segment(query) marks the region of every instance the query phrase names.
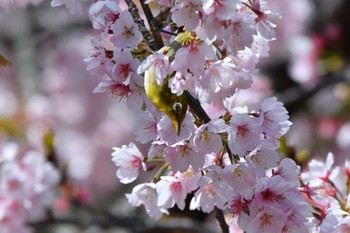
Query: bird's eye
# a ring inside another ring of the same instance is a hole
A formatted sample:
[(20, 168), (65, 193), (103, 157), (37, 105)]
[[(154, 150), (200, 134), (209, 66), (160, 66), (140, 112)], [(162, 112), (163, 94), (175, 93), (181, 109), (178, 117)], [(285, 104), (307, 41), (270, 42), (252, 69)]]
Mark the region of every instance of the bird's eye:
[(180, 112), (182, 109), (182, 104), (178, 102), (176, 102), (175, 104), (174, 102), (173, 108), (176, 112)]

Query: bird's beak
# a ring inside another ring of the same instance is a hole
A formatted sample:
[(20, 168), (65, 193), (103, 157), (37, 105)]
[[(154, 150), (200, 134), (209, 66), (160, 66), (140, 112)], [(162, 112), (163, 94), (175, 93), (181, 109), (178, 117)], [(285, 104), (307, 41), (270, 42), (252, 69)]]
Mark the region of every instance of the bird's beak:
[(181, 134), (180, 133), (180, 129), (181, 127), (178, 121), (176, 120), (177, 119), (173, 120), (173, 123), (175, 127), (177, 135)]

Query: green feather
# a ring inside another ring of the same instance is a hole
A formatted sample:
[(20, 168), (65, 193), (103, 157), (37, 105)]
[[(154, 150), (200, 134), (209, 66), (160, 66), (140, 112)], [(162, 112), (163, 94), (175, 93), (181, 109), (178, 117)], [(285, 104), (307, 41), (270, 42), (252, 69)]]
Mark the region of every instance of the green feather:
[(179, 96), (171, 92), (170, 88), (168, 86), (168, 81), (171, 76), (169, 76), (163, 81), (162, 86), (158, 85), (156, 78), (155, 67), (153, 65), (150, 69), (145, 72), (145, 81), (144, 79), (146, 93), (150, 100), (154, 103), (156, 107), (167, 115), (172, 121), (175, 127), (177, 134), (179, 134), (181, 125), (185, 117), (187, 110), (187, 99), (184, 93)]

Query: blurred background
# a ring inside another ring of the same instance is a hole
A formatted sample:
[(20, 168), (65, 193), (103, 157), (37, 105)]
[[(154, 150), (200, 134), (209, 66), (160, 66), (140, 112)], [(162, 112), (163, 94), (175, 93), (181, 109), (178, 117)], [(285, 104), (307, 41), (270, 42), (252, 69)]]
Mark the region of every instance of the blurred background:
[[(116, 167), (111, 161), (112, 147), (127, 144), (134, 139), (135, 119), (124, 103), (118, 101), (108, 94), (93, 94), (93, 90), (100, 80), (87, 72), (84, 61), (91, 48), (91, 23), (88, 18), (88, 8), (92, 1), (83, 1), (83, 15), (70, 14), (64, 7), (51, 8), (50, 1), (16, 1), (0, 0), (0, 54), (4, 55), (13, 62), (12, 66), (0, 66), (0, 144), (9, 141), (16, 141), (22, 146), (41, 151), (47, 155), (62, 172), (63, 176), (55, 203), (54, 214), (62, 217), (59, 224), (46, 219), (31, 225), (36, 232), (139, 232), (146, 232), (147, 227), (152, 221), (144, 217), (144, 210), (131, 207), (126, 201), (124, 194), (131, 192), (132, 186), (121, 185), (115, 175)], [(290, 114), (293, 124), (282, 145), (282, 150), (295, 159), (302, 165), (312, 158), (324, 159), (329, 151), (333, 152), (338, 164), (349, 158), (350, 140), (350, 68), (349, 64), (350, 46), (350, 0), (295, 0), (293, 1), (271, 1), (273, 9), (278, 11), (283, 17), (277, 21), (277, 40), (270, 43), (270, 57), (260, 61), (260, 70), (251, 89), (240, 92), (242, 103), (253, 109), (266, 97), (277, 96), (285, 105)], [(158, 224), (151, 232), (186, 232), (184, 228), (179, 231), (166, 231)], [(209, 217), (207, 231), (216, 229), (209, 223), (214, 220)], [(186, 226), (194, 224), (182, 220), (177, 224)], [(204, 232), (197, 225), (198, 232)], [(204, 216), (196, 216), (199, 221)], [(75, 216), (83, 216), (82, 220)]]

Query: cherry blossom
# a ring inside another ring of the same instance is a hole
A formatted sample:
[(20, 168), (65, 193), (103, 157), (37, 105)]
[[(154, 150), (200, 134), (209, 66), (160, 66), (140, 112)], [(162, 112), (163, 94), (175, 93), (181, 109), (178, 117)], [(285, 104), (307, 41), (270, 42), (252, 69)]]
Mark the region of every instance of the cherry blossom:
[(155, 53), (149, 56), (140, 64), (138, 68), (137, 73), (140, 74), (144, 73), (147, 70), (153, 65), (155, 66), (156, 79), (158, 84), (161, 85), (163, 84), (163, 80), (169, 75), (173, 72), (172, 71), (169, 60), (169, 56), (167, 56), (161, 53)]
[(273, 97), (264, 100), (261, 104), (260, 113), (260, 117), (262, 120), (262, 127), (264, 132), (268, 137), (272, 139), (272, 143), (278, 145), (278, 141), (276, 139), (280, 138), (283, 135), (287, 132), (292, 122), (288, 121), (288, 117), (289, 118), (287, 110), (284, 108), (282, 103), (277, 101), (277, 98)]
[(115, 63), (111, 69), (110, 77), (119, 83), (121, 83), (125, 81), (129, 78), (130, 78), (132, 74), (136, 73), (137, 68), (140, 63), (135, 59), (131, 56), (130, 50), (125, 49), (123, 50), (117, 48), (116, 50), (115, 48), (113, 55), (113, 59)]
[(200, 189), (196, 191), (195, 195), (192, 200), (190, 204), (190, 209), (192, 210), (199, 209), (206, 213), (211, 213), (209, 212), (213, 211), (214, 207), (217, 206), (220, 208), (224, 208), (224, 204), (226, 203), (226, 199), (216, 190), (214, 184), (210, 182), (209, 181), (206, 185), (202, 184)]
[[(138, 120), (135, 132), (136, 140), (149, 147), (147, 154), (142, 155), (133, 143), (113, 150), (112, 159), (117, 166), (117, 175), (122, 183), (128, 183), (136, 180), (141, 168), (145, 168), (146, 163), (152, 163), (152, 171), (156, 170), (155, 175), (145, 183), (136, 185), (127, 197), (132, 206), (144, 205), (149, 216), (157, 220), (175, 205), (181, 210), (186, 208), (185, 200), (188, 194), (194, 192), (189, 208), (209, 213), (215, 208), (229, 212), (235, 219), (234, 223), (244, 232), (328, 232), (335, 231), (338, 225), (346, 228), (348, 223), (341, 224), (345, 212), (338, 203), (347, 193), (344, 183), (347, 174), (337, 167), (332, 170), (333, 160), (330, 155), (327, 163), (310, 161), (309, 171), (301, 172), (301, 167), (278, 150), (281, 139), (291, 127), (287, 110), (276, 97), (260, 98), (255, 101), (256, 91), (252, 86), (259, 73), (258, 66), (261, 59), (270, 56), (270, 42), (276, 39), (276, 21), (281, 15), (273, 1), (259, 0), (205, 0), (147, 1), (157, 19), (165, 15), (168, 20), (147, 22), (152, 36), (158, 41), (155, 46), (140, 32), (143, 26), (129, 11), (119, 9), (118, 1), (100, 1), (93, 2), (89, 12), (90, 19), (98, 35), (92, 41), (94, 49), (86, 61), (89, 71), (99, 77), (100, 83), (94, 91), (99, 92), (109, 91), (125, 99), (129, 109), (133, 111)], [(143, 76), (150, 68), (155, 70), (157, 84), (162, 85), (166, 79), (170, 93), (190, 96), (198, 100), (197, 105), (211, 104), (221, 111), (207, 119), (189, 100), (189, 107), (178, 134), (171, 119), (154, 105), (144, 91)], [(162, 23), (160, 28), (169, 31), (169, 35), (158, 33), (154, 23)], [(247, 106), (247, 98), (254, 98), (255, 107)], [(320, 194), (321, 186), (327, 194)]]
[(248, 114), (240, 113), (233, 116), (228, 129), (229, 138), (228, 136), (229, 144), (230, 148), (232, 152), (242, 156), (259, 146), (261, 142), (260, 135), (262, 132), (261, 122), (258, 118), (250, 117)]
[(164, 152), (165, 159), (171, 166), (173, 171), (178, 171), (182, 172), (186, 171), (189, 167), (191, 165), (194, 170), (197, 171), (201, 168), (203, 167), (205, 160), (204, 155), (196, 150), (194, 147), (186, 143), (182, 143), (184, 144), (178, 144), (177, 146), (173, 147), (167, 147)]
[(194, 118), (191, 113), (187, 113), (183, 122), (181, 126), (181, 130), (179, 135), (177, 135), (175, 128), (175, 127), (170, 119), (170, 118), (165, 115), (164, 114), (157, 125), (158, 134), (161, 140), (165, 142), (169, 146), (186, 141), (186, 140), (190, 139), (196, 129), (196, 127), (194, 124)]
[(23, 156), (19, 155), (18, 146), (12, 143), (5, 143), (0, 150), (3, 158), (7, 159), (0, 161), (0, 232), (14, 232), (27, 233), (32, 232), (25, 222), (38, 220), (45, 216), (45, 209), (52, 205), (55, 196), (54, 189), (57, 186), (60, 179), (60, 175), (57, 169), (50, 162), (46, 161), (44, 155), (38, 151), (26, 151)]
[(201, 9), (201, 1), (199, 0), (180, 0), (171, 10), (172, 14), (172, 18), (175, 23), (180, 26), (185, 26), (186, 30), (190, 31), (194, 29), (198, 26), (200, 17), (199, 18), (199, 13)]
[(332, 180), (335, 175), (339, 172), (339, 168), (332, 169), (333, 164), (334, 162), (334, 158), (333, 153), (328, 153), (326, 161), (326, 163), (320, 162), (322, 161), (312, 160), (309, 164), (309, 171), (302, 174), (302, 178), (304, 182), (308, 183), (312, 186), (317, 186), (324, 182), (325, 181)]
[(150, 217), (154, 218), (155, 219), (160, 219), (164, 213), (168, 215), (168, 211), (164, 208), (158, 207), (157, 205), (157, 201), (158, 195), (156, 191), (156, 187), (154, 183), (143, 183), (145, 184), (140, 184), (134, 187), (131, 194), (125, 194), (128, 199), (128, 200), (133, 206), (137, 206), (144, 205), (146, 210)]
[(143, 156), (134, 143), (130, 143), (129, 146), (125, 146), (125, 145), (120, 148), (114, 148), (113, 147), (114, 151), (112, 154), (113, 158), (112, 159), (119, 168), (116, 174), (122, 183), (128, 183), (132, 182), (138, 177), (139, 171), (142, 167), (145, 171), (145, 165), (143, 162), (144, 158)]
[(213, 59), (215, 56), (215, 52), (213, 47), (208, 45), (205, 43), (201, 42), (194, 38), (190, 38), (186, 45), (186, 46), (181, 48), (176, 52), (175, 57), (173, 64), (173, 70), (185, 72), (189, 70), (197, 77), (203, 74), (204, 70), (204, 66), (207, 59)]
[(222, 147), (222, 143), (221, 138), (218, 134), (218, 133), (222, 133), (227, 131), (227, 126), (222, 119), (216, 119), (212, 121), (211, 120), (208, 124), (204, 124), (197, 129), (193, 141), (196, 147), (197, 148), (204, 153), (208, 154), (213, 152), (217, 154)]
[(183, 173), (178, 172), (173, 176), (164, 176), (160, 177), (160, 181), (156, 185), (157, 192), (159, 196), (158, 197), (158, 205), (165, 208), (169, 208), (174, 206), (174, 204), (177, 204), (178, 208), (182, 210), (185, 208), (185, 201), (187, 194), (198, 188), (197, 183), (199, 176), (193, 171), (190, 166), (187, 171)]
[(254, 216), (251, 220), (251, 222), (247, 227), (246, 231), (248, 232), (255, 233), (261, 233), (278, 232), (282, 232), (283, 226), (284, 221), (285, 223), (286, 217), (281, 210), (270, 207), (265, 207), (256, 212), (251, 214)]
[(102, 32), (107, 33), (111, 26), (120, 16), (120, 14), (121, 10), (119, 6), (118, 1), (108, 0), (104, 0), (106, 1), (96, 1), (90, 6), (89, 13), (89, 17), (93, 25), (93, 28)]
[(116, 47), (121, 48), (129, 47), (132, 48), (137, 46), (142, 40), (142, 35), (140, 31), (139, 31), (130, 14), (128, 11), (122, 11), (119, 16), (119, 17), (116, 21), (112, 27), (113, 33), (111, 40)]
[(136, 125), (137, 131), (134, 133), (138, 136), (136, 136), (136, 140), (142, 143), (146, 143), (151, 141), (155, 141), (157, 138), (157, 124), (159, 120), (154, 117), (151, 113), (143, 111), (140, 111), (136, 113), (139, 114), (139, 120), (140, 120), (137, 126)]

